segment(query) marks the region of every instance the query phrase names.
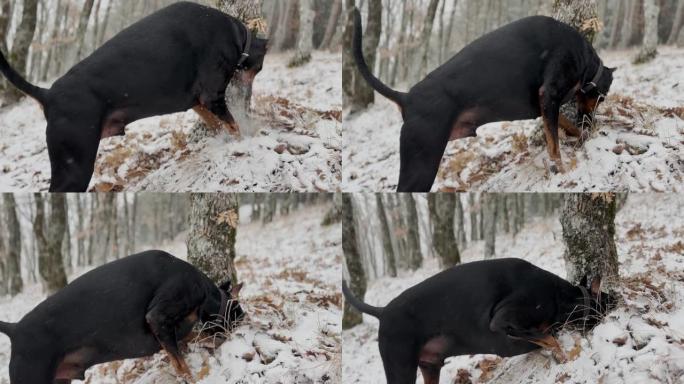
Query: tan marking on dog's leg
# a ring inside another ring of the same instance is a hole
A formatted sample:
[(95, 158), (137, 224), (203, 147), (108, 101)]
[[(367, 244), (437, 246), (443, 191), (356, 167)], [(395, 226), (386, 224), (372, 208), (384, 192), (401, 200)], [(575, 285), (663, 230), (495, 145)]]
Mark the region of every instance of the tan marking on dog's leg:
[(234, 121), (230, 123), (224, 121), (220, 119), (213, 113), (202, 105), (198, 105), (192, 108), (212, 130), (217, 130), (221, 128), (225, 129), (231, 134), (237, 137), (240, 137), (240, 129), (238, 124)]
[(563, 129), (569, 135), (574, 137), (581, 138), (582, 136), (582, 131), (578, 128), (568, 119), (563, 115), (561, 113), (559, 116), (559, 127)]
[(528, 340), (528, 341), (541, 347), (547, 349), (551, 351), (554, 357), (559, 363), (563, 363), (567, 361), (565, 354), (556, 338), (549, 334), (540, 339), (532, 339)]

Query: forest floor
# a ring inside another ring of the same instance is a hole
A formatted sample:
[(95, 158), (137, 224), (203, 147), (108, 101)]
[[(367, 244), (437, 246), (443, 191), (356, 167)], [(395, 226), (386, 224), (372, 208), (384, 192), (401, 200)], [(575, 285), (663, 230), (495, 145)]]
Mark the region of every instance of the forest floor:
[[(337, 53), (315, 52), (310, 63), (295, 69), (286, 68), (290, 53), (267, 55), (263, 70), (256, 78), (254, 84), (251, 117), (247, 119), (236, 116), (242, 131), (243, 139), (237, 139), (224, 131), (195, 141), (191, 140), (194, 126), (200, 117), (193, 111), (143, 119), (128, 125), (125, 136), (108, 138), (101, 142), (93, 178), (89, 188), (101, 191), (115, 190), (180, 192), (187, 191), (279, 192), (300, 191), (337, 191), (341, 180), (341, 151), (342, 135), (341, 112), (341, 55)], [(20, 103), (0, 110), (0, 185), (4, 191), (47, 190), (51, 176), (45, 136), (46, 122), (39, 104), (26, 97)]]
[[(684, 206), (684, 197), (680, 195), (653, 195), (637, 194), (631, 195), (616, 219), (616, 239), (621, 279), (619, 294), (621, 298), (619, 306), (605, 317), (598, 326), (584, 336), (576, 332), (561, 331), (559, 340), (570, 361), (560, 365), (546, 352), (536, 352), (504, 359), (491, 355), (460, 356), (447, 359), (440, 381), (445, 384), (488, 383), (504, 384), (515, 383), (542, 384), (567, 383), (587, 384), (602, 383), (652, 384), (659, 383), (680, 383), (684, 375), (684, 241), (684, 219), (680, 213)], [(519, 257), (560, 276), (565, 276), (561, 227), (558, 217), (533, 220), (517, 236), (505, 235), (495, 238), (499, 257)], [(378, 320), (364, 314), (364, 323), (343, 332), (343, 375), (346, 383), (384, 383), (384, 372), (377, 345)], [(369, 283), (365, 299), (369, 304), (383, 306), (404, 290), (438, 272), (439, 268), (435, 259), (430, 259), (424, 267), (414, 272), (403, 273), (397, 278), (381, 278)], [(464, 262), (483, 259), (483, 242), (469, 243), (461, 255)]]
[[(341, 349), (341, 296), (339, 289), (342, 260), (340, 224), (323, 227), (320, 223), (329, 206), (318, 206), (303, 209), (288, 216), (279, 217), (269, 224), (254, 223), (240, 224), (238, 230), (236, 266), (240, 280), (245, 284), (240, 296), (240, 302), (248, 317), (245, 323), (234, 330), (222, 344), (207, 340), (193, 340), (184, 351), (185, 358), (198, 384), (233, 383), (237, 384), (262, 383), (340, 383)], [(148, 358), (127, 360), (95, 366), (87, 371), (85, 383), (112, 384), (159, 384), (184, 383), (176, 375), (164, 351)], [(39, 285), (31, 285), (15, 298), (0, 297), (0, 319), (16, 321), (45, 298)], [(4, 335), (0, 337), (0, 384), (8, 384), (9, 341)], [(157, 247), (182, 258), (186, 257), (185, 238), (181, 235), (177, 241)]]
[[(608, 99), (598, 108), (597, 121), (589, 139), (582, 145), (561, 135), (561, 151), (566, 174), (550, 174), (546, 165), (548, 157), (538, 120), (492, 123), (479, 128), (477, 137), (454, 141), (448, 145), (433, 190), (454, 191), (545, 191), (574, 192), (616, 190), (621, 191), (684, 191), (684, 49), (659, 47), (659, 56), (648, 64), (638, 65), (631, 64), (635, 51), (610, 51), (600, 53), (606, 66), (618, 66)], [(345, 191), (373, 190), (378, 191), (392, 191), (396, 188), (399, 171), (399, 136), (402, 124), (400, 113), (392, 102), (376, 94), (376, 104), (368, 110), (345, 119), (343, 187)]]

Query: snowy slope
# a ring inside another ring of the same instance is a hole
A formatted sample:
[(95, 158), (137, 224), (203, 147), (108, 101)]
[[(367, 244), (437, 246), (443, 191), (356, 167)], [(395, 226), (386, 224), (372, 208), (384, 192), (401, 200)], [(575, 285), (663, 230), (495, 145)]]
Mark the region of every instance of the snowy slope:
[[(505, 122), (489, 124), (478, 129), (478, 137), (451, 142), (448, 146), (433, 190), (532, 191), (600, 191), (613, 190), (646, 192), (651, 191), (684, 191), (684, 50), (660, 46), (660, 55), (650, 63), (638, 66), (629, 63), (635, 52), (631, 51), (606, 52), (601, 54), (607, 66), (618, 66), (608, 100), (599, 108), (597, 128), (583, 146), (561, 136), (561, 150), (567, 174), (550, 175), (544, 163), (549, 158), (536, 121)], [(368, 110), (345, 119), (343, 189), (350, 190), (392, 191), (396, 188), (399, 166), (399, 136), (402, 120), (394, 104), (376, 94), (376, 104)]]
[[(241, 293), (241, 303), (249, 318), (247, 322), (235, 330), (224, 343), (215, 343), (211, 340), (196, 340), (190, 343), (184, 355), (198, 384), (237, 383), (340, 383), (341, 331), (341, 295), (338, 291), (342, 257), (340, 224), (324, 228), (320, 224), (328, 206), (320, 206), (305, 209), (266, 225), (259, 223), (241, 224), (238, 231), (236, 266), (240, 280), (246, 284)], [(86, 383), (166, 384), (184, 382), (177, 377), (165, 354), (161, 352), (151, 357), (93, 366), (86, 374)], [(0, 297), (0, 319), (16, 321), (44, 298), (38, 285), (27, 287), (25, 292), (13, 298)], [(9, 340), (0, 335), (0, 384), (8, 384)], [(184, 235), (175, 242), (158, 247), (185, 258)]]
[[(189, 139), (198, 116), (192, 111), (144, 119), (128, 125), (125, 137), (108, 138), (101, 142), (92, 186), (99, 190), (162, 191), (337, 191), (341, 176), (341, 68), (340, 54), (315, 52), (311, 63), (296, 69), (285, 68), (290, 54), (267, 54), (264, 70), (255, 78), (252, 107), (255, 111), (249, 119), (236, 117), (243, 131), (243, 138), (238, 140), (225, 132), (193, 142)], [(47, 190), (49, 182), (50, 171), (45, 139), (46, 123), (39, 105), (27, 97), (19, 104), (0, 110), (0, 186), (4, 190), (21, 191)]]
[[(577, 333), (562, 333), (560, 340), (570, 362), (558, 365), (547, 352), (536, 352), (505, 359), (489, 355), (462, 356), (450, 358), (442, 371), (441, 384), (480, 382), (503, 384), (516, 383), (552, 384), (561, 382), (582, 384), (605, 383), (681, 383), (684, 376), (684, 242), (684, 220), (680, 213), (684, 206), (684, 197), (675, 195), (645, 195), (631, 195), (626, 205), (617, 215), (617, 245), (620, 264), (622, 304), (585, 337)], [(529, 223), (516, 237), (500, 236), (496, 239), (499, 256), (523, 258), (560, 276), (565, 276), (561, 227), (556, 217)], [(346, 383), (384, 383), (383, 369), (377, 348), (377, 319), (365, 315), (363, 324), (343, 332), (343, 375)], [(369, 284), (365, 301), (375, 305), (384, 305), (405, 289), (438, 272), (439, 268), (433, 259), (423, 269), (410, 273), (404, 273), (398, 278), (381, 278)], [(483, 243), (469, 244), (462, 254), (463, 261), (480, 260), (483, 254)]]

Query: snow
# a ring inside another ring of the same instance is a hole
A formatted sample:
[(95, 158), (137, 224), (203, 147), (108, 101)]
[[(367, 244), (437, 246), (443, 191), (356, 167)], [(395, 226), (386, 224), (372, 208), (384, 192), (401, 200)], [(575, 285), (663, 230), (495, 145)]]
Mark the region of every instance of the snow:
[[(672, 194), (632, 194), (616, 219), (616, 240), (621, 273), (620, 303), (617, 309), (609, 313), (602, 322), (584, 337), (577, 332), (562, 331), (559, 340), (570, 361), (563, 364), (556, 363), (549, 353), (543, 351), (502, 359), (492, 355), (459, 356), (448, 358), (440, 379), (441, 383), (466, 383), (456, 378), (499, 384), (516, 383), (550, 384), (559, 382), (574, 383), (681, 383), (684, 375), (684, 220), (680, 213), (684, 206), (684, 196)], [(532, 220), (516, 237), (497, 235), (496, 244), (500, 257), (519, 257), (560, 276), (565, 276), (561, 227), (557, 217)], [(384, 383), (384, 372), (377, 345), (378, 320), (364, 314), (364, 323), (343, 332), (343, 375), (346, 383)], [(369, 283), (365, 299), (369, 304), (383, 306), (404, 290), (439, 271), (436, 259), (429, 259), (422, 269), (412, 272), (402, 272), (398, 278), (383, 277)], [(483, 243), (479, 241), (468, 245), (461, 255), (464, 262), (482, 259)]]
[[(255, 78), (252, 107), (254, 111), (249, 119), (236, 117), (244, 135), (240, 140), (223, 131), (195, 142), (189, 139), (199, 118), (192, 110), (185, 112), (140, 120), (129, 125), (125, 136), (105, 139), (100, 144), (96, 169), (90, 188), (102, 191), (116, 190), (180, 192), (187, 191), (281, 192), (298, 191), (337, 191), (341, 177), (341, 57), (340, 53), (314, 52), (312, 62), (295, 69), (286, 68), (290, 53), (267, 55), (263, 71)], [(7, 191), (25, 191), (48, 190), (50, 171), (45, 139), (45, 119), (38, 103), (26, 97), (20, 103), (0, 110), (0, 129), (3, 133), (0, 143), (0, 189)]]
[[(608, 99), (598, 108), (597, 127), (583, 146), (561, 134), (561, 154), (566, 170), (565, 174), (550, 174), (547, 169), (548, 157), (545, 145), (538, 128), (538, 120), (492, 123), (479, 128), (477, 137), (454, 141), (448, 145), (433, 191), (488, 191), (583, 192), (587, 191), (684, 192), (684, 102), (684, 49), (661, 47), (655, 61), (641, 65), (630, 64), (636, 51), (608, 51), (601, 54), (606, 66), (618, 66)], [(376, 104), (366, 111), (345, 117), (343, 189), (347, 191), (394, 191), (398, 180), (399, 164), (399, 137), (402, 121), (399, 111), (393, 103), (376, 93)]]
[[(208, 340), (192, 340), (183, 354), (198, 384), (231, 383), (340, 383), (341, 325), (341, 295), (338, 290), (341, 273), (342, 256), (340, 223), (323, 228), (321, 222), (329, 205), (304, 208), (288, 216), (279, 217), (269, 224), (242, 222), (238, 230), (236, 266), (239, 278), (245, 285), (241, 293), (240, 301), (249, 318), (221, 344)], [(175, 373), (164, 351), (148, 358), (128, 360), (95, 366), (86, 373), (86, 383), (166, 384), (183, 382)], [(0, 320), (15, 322), (45, 298), (39, 285), (32, 285), (13, 298), (0, 296)], [(10, 343), (6, 337), (0, 335), (0, 384), (8, 384), (8, 370)], [(178, 257), (185, 258), (185, 235), (181, 235), (175, 242), (156, 247), (172, 252)]]

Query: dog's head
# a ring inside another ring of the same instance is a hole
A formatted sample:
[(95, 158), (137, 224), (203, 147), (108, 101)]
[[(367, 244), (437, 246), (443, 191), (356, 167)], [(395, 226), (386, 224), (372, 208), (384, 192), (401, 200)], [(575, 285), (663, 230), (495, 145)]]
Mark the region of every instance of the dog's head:
[(256, 76), (263, 68), (264, 60), (268, 50), (268, 40), (256, 37), (253, 37), (248, 53), (249, 55), (243, 63), (241, 67), (236, 73), (237, 79), (244, 84), (251, 84)]
[(577, 327), (586, 331), (596, 326), (609, 311), (616, 307), (617, 303), (617, 297), (614, 293), (601, 291), (601, 277), (598, 276), (593, 279), (590, 285), (587, 285), (587, 277), (585, 276), (577, 287), (575, 298), (567, 302), (562, 310), (565, 315), (565, 322)]
[(212, 305), (212, 310), (208, 311), (204, 311), (201, 321), (209, 325), (203, 329), (210, 333), (226, 332), (231, 330), (237, 326), (244, 318), (245, 314), (239, 302), (239, 293), (243, 286), (243, 282), (235, 285), (229, 280), (219, 286), (220, 298), (214, 298)]
[(600, 103), (604, 101), (609, 91), (613, 81), (613, 74), (616, 68), (610, 68), (603, 66), (600, 76), (595, 82), (587, 84), (577, 92), (577, 125), (581, 126), (583, 122), (592, 122), (594, 112)]

